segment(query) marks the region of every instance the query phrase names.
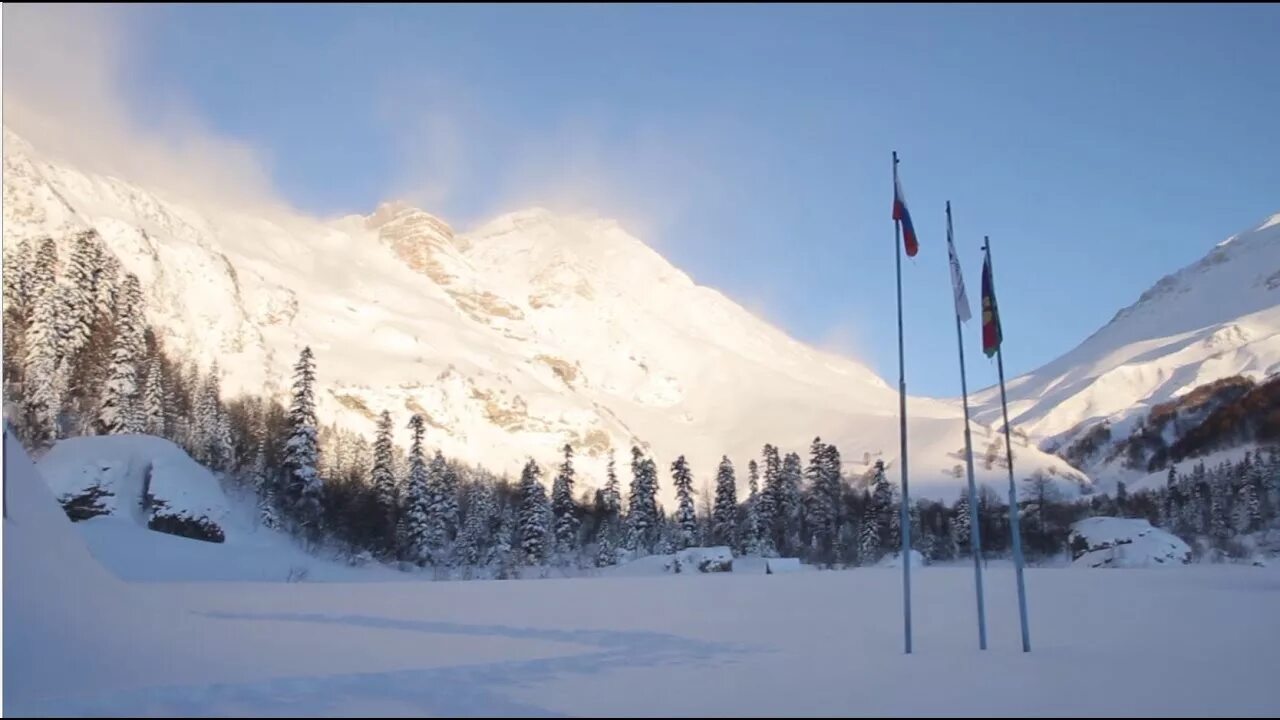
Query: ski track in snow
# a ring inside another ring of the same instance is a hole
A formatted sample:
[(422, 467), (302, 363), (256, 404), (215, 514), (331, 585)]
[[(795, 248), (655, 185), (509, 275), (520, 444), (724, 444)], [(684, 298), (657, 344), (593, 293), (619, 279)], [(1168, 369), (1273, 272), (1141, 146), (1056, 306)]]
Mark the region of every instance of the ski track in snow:
[(590, 675), (628, 667), (664, 667), (698, 663), (731, 662), (734, 655), (761, 650), (743, 645), (698, 640), (657, 632), (546, 629), (404, 620), (373, 616), (347, 615), (206, 612), (199, 615), (215, 620), (341, 625), (434, 635), (497, 637), (512, 640), (541, 640), (601, 649), (556, 657), (391, 672), (281, 677), (256, 682), (147, 688), (86, 698), (60, 699), (36, 704), (35, 713), (105, 716), (132, 714), (151, 716), (200, 716), (217, 707), (216, 715), (247, 713), (289, 717), (305, 710), (306, 715), (379, 714), (421, 715), (425, 709), (442, 716), (473, 716), (560, 717), (564, 714), (511, 700), (502, 691), (572, 675)]

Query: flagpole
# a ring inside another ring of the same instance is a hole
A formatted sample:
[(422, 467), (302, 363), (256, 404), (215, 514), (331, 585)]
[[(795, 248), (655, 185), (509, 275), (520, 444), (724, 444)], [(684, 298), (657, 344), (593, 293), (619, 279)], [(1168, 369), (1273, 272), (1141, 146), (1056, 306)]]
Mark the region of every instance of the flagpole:
[[(997, 346), (997, 363), (1001, 394), (1002, 410), (1004, 423), (1009, 481), (1010, 523), (1014, 556), (1019, 607), (1022, 648), (1024, 652), (1030, 652), (1029, 634), (1023, 568), (1023, 560), (1017, 495), (1014, 477), (1010, 432), (1002, 357), (1002, 341)], [(992, 286), (994, 275), (989, 238), (984, 235), (984, 249), (986, 256), (986, 261), (992, 277)]]
[[(971, 552), (973, 557), (980, 650), (987, 649), (984, 596), (981, 562), (981, 550), (975, 478), (970, 427), (963, 339), (959, 307), (955, 306), (955, 313), (964, 416), (964, 433), (967, 467), (970, 519)], [(951, 242), (953, 237), (951, 207), (949, 200), (946, 205), (947, 223), (947, 234), (950, 252), (955, 253)]]
[[(901, 531), (901, 561), (903, 573), (904, 641), (906, 654), (912, 654), (911, 596), (910, 587), (910, 529), (906, 419), (906, 391), (904, 358), (901, 259), (902, 250), (901, 233), (901, 222), (895, 219), (895, 236), (898, 338), (900, 384), (900, 447), (902, 496), (900, 525)], [(898, 190), (897, 166), (899, 162), (896, 151), (893, 151), (893, 171), (895, 194)]]

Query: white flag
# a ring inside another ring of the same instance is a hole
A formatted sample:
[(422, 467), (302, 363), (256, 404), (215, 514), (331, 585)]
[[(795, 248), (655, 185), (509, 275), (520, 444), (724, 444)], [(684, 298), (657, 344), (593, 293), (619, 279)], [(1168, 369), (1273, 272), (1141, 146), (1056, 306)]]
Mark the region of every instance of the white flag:
[(972, 317), (959, 262), (953, 244), (950, 223), (948, 222), (947, 244), (950, 264), (955, 304), (956, 315), (962, 322), (966, 322)]

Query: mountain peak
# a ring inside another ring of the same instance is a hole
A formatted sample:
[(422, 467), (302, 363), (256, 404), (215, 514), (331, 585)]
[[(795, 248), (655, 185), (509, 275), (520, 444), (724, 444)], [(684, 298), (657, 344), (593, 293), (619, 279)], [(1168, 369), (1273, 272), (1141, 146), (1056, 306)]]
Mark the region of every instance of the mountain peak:
[(443, 220), (403, 200), (392, 200), (380, 204), (373, 213), (364, 218), (367, 229), (376, 230), (394, 222), (405, 224), (415, 224), (427, 223), (436, 228), (436, 232), (447, 237), (452, 237), (454, 233), (451, 227)]

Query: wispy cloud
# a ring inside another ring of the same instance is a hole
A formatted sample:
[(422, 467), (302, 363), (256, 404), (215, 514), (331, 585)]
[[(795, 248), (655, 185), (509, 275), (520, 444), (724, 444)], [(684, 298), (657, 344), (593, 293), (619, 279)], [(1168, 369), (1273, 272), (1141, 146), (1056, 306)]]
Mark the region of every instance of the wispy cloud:
[(214, 132), (177, 97), (161, 106), (138, 107), (129, 97), (127, 82), (137, 60), (135, 50), (147, 27), (141, 8), (117, 6), (50, 5), (9, 5), (4, 12), (4, 124), (44, 152), (93, 171), (114, 174), (193, 199), (256, 206), (279, 205), (263, 155), (245, 143)]

